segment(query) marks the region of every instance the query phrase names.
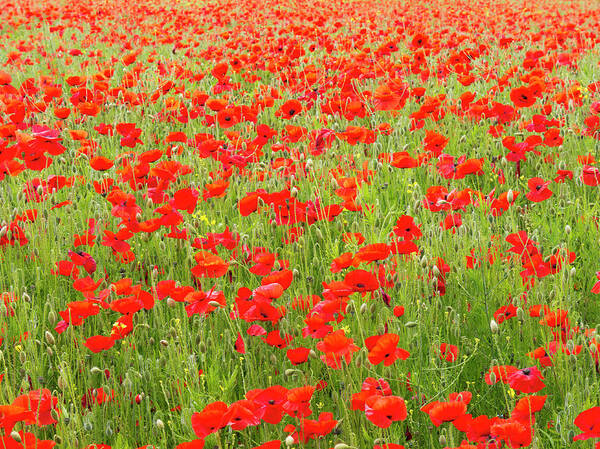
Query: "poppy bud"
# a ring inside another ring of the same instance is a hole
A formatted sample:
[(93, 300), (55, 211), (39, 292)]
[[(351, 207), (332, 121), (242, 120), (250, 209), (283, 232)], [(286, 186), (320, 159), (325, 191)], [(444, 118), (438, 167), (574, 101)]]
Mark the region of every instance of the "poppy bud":
[(434, 276), (439, 277), (440, 273), (440, 271), (438, 267), (436, 266), (438, 265), (433, 265), (432, 272)]
[(93, 366), (90, 370), (91, 373), (94, 374), (102, 373), (102, 370), (99, 368), (95, 366)]
[(339, 443), (334, 446), (334, 449), (353, 449), (353, 447), (348, 445), (344, 443)]
[(572, 231), (570, 226), (568, 225), (566, 225), (564, 231), (566, 235), (570, 235), (571, 231)]
[(290, 190), (290, 193), (291, 197), (296, 198), (297, 198), (298, 192), (299, 192), (297, 188), (296, 187), (292, 187)]
[(133, 384), (130, 378), (126, 376), (122, 383), (122, 387), (123, 387), (125, 391), (129, 392), (132, 390), (133, 386)]
[(31, 297), (25, 292), (24, 294), (23, 292), (22, 298), (25, 302), (30, 303), (31, 303)]
[(492, 385), (496, 384), (497, 378), (495, 372), (491, 371), (489, 375), (490, 382)]
[(410, 321), (406, 323), (405, 322), (405, 327), (408, 328), (412, 328), (417, 326), (418, 324), (419, 323), (414, 321)]
[(0, 237), (2, 237), (6, 235), (8, 230), (8, 228), (5, 224), (4, 227), (3, 225), (1, 229), (0, 227)]
[(168, 341), (163, 339), (164, 340), (160, 340), (160, 344), (164, 347), (167, 347), (169, 345)]
[(513, 189), (509, 189), (508, 193), (507, 194), (507, 200), (510, 204), (511, 203), (514, 201), (514, 194), (512, 190)]
[(44, 334), (46, 342), (50, 345), (54, 345), (55, 344), (55, 340), (53, 335), (48, 331), (45, 331), (45, 334)]
[(501, 161), (501, 165), (504, 167), (506, 167), (508, 163), (508, 159), (507, 161), (506, 157), (502, 157)]
[(576, 272), (576, 268), (574, 267), (573, 266), (569, 272), (569, 274), (571, 277), (575, 276)]
[(87, 421), (85, 422), (84, 422), (83, 426), (85, 431), (90, 432), (93, 428), (93, 426), (91, 422)]
[(443, 446), (446, 446), (447, 442), (445, 435), (441, 434), (439, 438), (439, 444)]
[(499, 328), (497, 323), (493, 318), (490, 322), (490, 327), (491, 331), (493, 334), (497, 334), (499, 330)]
[(569, 442), (573, 442), (574, 438), (575, 435), (573, 430), (569, 430), (567, 437), (567, 438)]
[(293, 446), (295, 444), (294, 439), (291, 435), (290, 435), (286, 437), (285, 442), (286, 446)]
[(363, 303), (360, 307), (359, 311), (360, 311), (361, 314), (365, 314), (367, 310), (367, 306), (368, 307), (366, 303)]
[(574, 350), (575, 345), (574, 344), (573, 340), (568, 340), (566, 344), (567, 350), (572, 353)]
[(65, 382), (63, 377), (61, 376), (59, 376), (57, 380), (57, 384), (59, 388), (59, 389), (64, 390), (66, 386), (66, 382)]
[(318, 357), (318, 356), (314, 350), (310, 349), (309, 353), (309, 357), (313, 359), (317, 359)]
[(270, 355), (270, 360), (273, 365), (276, 365), (277, 363), (277, 357), (273, 354)]
[(23, 351), (22, 350), (19, 354), (19, 359), (21, 363), (22, 364), (23, 364), (27, 361), (27, 357), (25, 352)]
[(157, 419), (155, 423), (156, 427), (161, 430), (165, 428), (164, 423), (161, 419)]
[(10, 437), (18, 443), (21, 443), (22, 441), (21, 437), (18, 432), (17, 432), (13, 430), (10, 434)]
[(201, 342), (199, 346), (199, 350), (201, 353), (205, 353), (207, 352), (207, 348), (205, 343), (203, 342)]
[(315, 233), (317, 237), (320, 241), (324, 240), (323, 235), (320, 229), (319, 228), (315, 228)]
[(52, 349), (53, 348), (48, 347), (47, 349), (46, 347), (46, 351), (49, 357), (51, 357), (55, 354), (54, 353)]
[(173, 298), (169, 297), (167, 297), (167, 305), (170, 307), (175, 307), (177, 303)]
[(218, 308), (222, 306), (219, 302), (215, 301), (209, 301), (208, 305), (210, 305), (210, 306)]
[(287, 377), (291, 377), (297, 374), (299, 371), (295, 369), (287, 369), (284, 371), (284, 375)]
[(516, 312), (517, 316), (517, 317), (520, 321), (524, 321), (525, 317), (525, 315), (524, 310), (520, 307), (518, 307)]

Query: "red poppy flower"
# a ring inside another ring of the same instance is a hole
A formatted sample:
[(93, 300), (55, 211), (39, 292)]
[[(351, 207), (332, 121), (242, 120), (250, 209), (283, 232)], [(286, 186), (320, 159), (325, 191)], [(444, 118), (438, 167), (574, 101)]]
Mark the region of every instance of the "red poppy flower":
[(288, 120), (298, 115), (302, 112), (303, 108), (301, 103), (297, 100), (292, 99), (285, 102), (278, 110), (275, 115), (283, 119)]
[(530, 201), (539, 202), (543, 201), (551, 197), (554, 193), (547, 187), (552, 181), (545, 181), (538, 177), (533, 177), (528, 182), (528, 186), (530, 190), (526, 195), (526, 196)]
[(536, 102), (536, 98), (530, 88), (526, 86), (521, 86), (511, 90), (510, 95), (511, 100), (516, 107), (520, 108), (532, 106)]
[(539, 391), (545, 387), (542, 374), (537, 367), (528, 367), (530, 368), (521, 369), (514, 372), (508, 376), (508, 385), (515, 390), (524, 393), (534, 393)]
[(383, 362), (385, 366), (389, 366), (394, 363), (397, 359), (405, 360), (410, 356), (409, 352), (397, 346), (400, 337), (396, 334), (384, 334), (368, 337), (365, 341), (365, 345), (369, 351), (368, 359), (373, 365), (377, 365)]
[(442, 343), (439, 348), (439, 358), (448, 362), (456, 362), (458, 358), (459, 351), (457, 346), (452, 344)]
[(600, 407), (596, 406), (582, 412), (576, 417), (574, 423), (582, 432), (574, 437), (574, 440), (585, 440), (593, 438), (600, 438)]
[(393, 422), (406, 420), (407, 416), (407, 410), (403, 398), (396, 396), (380, 396), (376, 395), (368, 398), (365, 403), (365, 415), (369, 421), (378, 427), (383, 428), (389, 428)]

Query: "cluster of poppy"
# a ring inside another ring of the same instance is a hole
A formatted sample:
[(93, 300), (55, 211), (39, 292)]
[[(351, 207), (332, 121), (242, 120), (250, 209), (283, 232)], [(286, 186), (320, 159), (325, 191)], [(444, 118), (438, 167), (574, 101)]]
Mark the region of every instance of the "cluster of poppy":
[[(51, 0), (36, 8), (10, 1), (0, 14), (3, 29), (25, 31), (32, 42), (4, 33), (0, 75), (0, 184), (14, 210), (0, 226), (2, 257), (20, 257), (28, 248), (27, 262), (41, 262), (33, 237), (53, 219), (78, 225), (67, 245), (54, 242), (62, 260), (52, 260), (48, 271), (69, 294), (56, 305), (60, 319), (53, 323), (59, 344), (83, 346), (96, 358), (120, 342), (135, 349), (134, 323), (145, 320), (166, 304), (220, 325), (220, 315), (235, 323), (237, 338), (222, 353), (246, 354), (255, 344), (299, 370), (359, 371), (367, 360), (369, 373), (408, 366), (416, 351), (428, 351), (445, 370), (460, 367), (464, 341), (450, 334), (423, 349), (410, 344), (404, 330), (419, 324), (402, 320), (442, 296), (453, 300), (456, 273), (493, 266), (506, 275), (519, 269), (518, 294), (494, 307), (492, 333), (511, 326), (511, 319), (537, 321), (548, 342), (525, 342), (514, 357), (540, 365), (521, 369), (493, 362), (483, 380), (490, 386), (500, 383), (520, 395), (510, 413), (497, 417), (470, 414), (472, 392), (451, 393), (445, 401), (394, 395), (388, 381), (367, 377), (350, 405), (376, 427), (389, 428), (419, 408), (435, 428), (449, 422), (466, 438), (459, 448), (519, 448), (533, 444), (536, 416), (549, 396), (530, 395), (546, 388), (543, 372), (555, 370), (559, 353), (575, 359), (589, 356), (598, 370), (600, 350), (597, 333), (562, 307), (528, 303), (530, 294), (580, 260), (583, 246), (547, 252), (525, 222), (502, 221), (505, 214), (535, 216), (536, 211), (570, 195), (593, 207), (600, 187), (600, 164), (590, 148), (600, 142), (600, 81), (590, 80), (578, 70), (598, 42), (598, 14), (577, 2), (565, 23), (554, 2), (544, 10), (522, 9), (518, 2), (466, 2), (423, 8), (421, 2), (300, 2), (296, 11), (275, 0), (238, 4), (224, 0), (200, 7), (142, 0), (129, 3), (126, 16), (101, 1), (64, 3)], [(237, 402), (210, 401), (187, 420), (197, 439), (177, 445), (177, 449), (201, 449), (218, 431), (236, 432), (266, 424), (279, 425), (286, 416), (295, 423), (283, 426), (289, 445), (330, 438), (342, 419), (328, 410), (311, 420), (313, 392), (333, 388), (322, 381), (310, 386), (307, 373), (304, 384), (251, 389)], [(3, 446), (13, 448), (52, 448), (55, 444), (13, 427), (57, 424), (59, 398), (42, 388), (18, 395), (10, 405), (0, 406)], [(478, 213), (507, 232), (493, 234), (487, 248), (472, 249), (463, 267), (449, 250), (430, 245), (436, 234), (463, 240)], [(376, 215), (387, 224), (383, 180), (409, 179), (419, 185), (409, 202), (404, 186), (393, 185), (403, 213), (378, 237), (347, 228), (348, 219), (363, 223)], [(318, 274), (321, 288), (300, 296), (303, 264), (292, 252), (317, 235), (313, 250), (329, 270)], [(162, 245), (186, 247), (185, 280), (169, 276), (165, 268), (174, 263), (164, 250), (152, 264), (145, 262), (144, 243), (155, 236)], [(229, 220), (241, 225), (219, 231), (206, 219), (209, 231), (200, 236), (191, 224), (205, 213), (217, 216), (216, 204), (232, 209)], [(583, 432), (573, 440), (600, 438), (600, 407), (581, 411), (573, 423)], [(251, 244), (239, 229), (251, 221), (268, 223), (277, 237), (273, 246)], [(122, 408), (113, 391), (87, 387), (79, 392), (85, 409), (109, 403)], [(408, 300), (399, 300), (398, 286), (409, 269), (424, 288)], [(332, 252), (323, 252), (323, 231), (336, 225), (343, 230)], [(356, 316), (371, 308), (380, 328), (364, 330)], [(2, 294), (7, 317), (14, 317), (15, 293)], [(87, 37), (80, 37), (83, 9), (91, 25)], [(252, 449), (279, 449), (281, 440), (271, 440)], [(400, 444), (374, 444), (376, 449), (402, 449)], [(90, 322), (113, 324), (101, 334)], [(600, 270), (590, 291), (600, 295)], [(90, 198), (107, 213), (89, 211)], [(133, 27), (123, 17), (140, 17)], [(414, 412), (409, 426), (419, 428)], [(230, 24), (246, 24), (234, 33)], [(68, 216), (76, 208), (79, 221)], [(467, 134), (481, 128), (478, 138)]]

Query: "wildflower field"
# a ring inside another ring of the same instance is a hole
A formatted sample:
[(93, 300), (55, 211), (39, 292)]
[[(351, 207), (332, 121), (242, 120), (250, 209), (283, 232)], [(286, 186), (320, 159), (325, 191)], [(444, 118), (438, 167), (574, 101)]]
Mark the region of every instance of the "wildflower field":
[(403, 449), (600, 448), (600, 2), (561, 0), (339, 0), (179, 0), (5, 0), (0, 11), (0, 449), (286, 449)]

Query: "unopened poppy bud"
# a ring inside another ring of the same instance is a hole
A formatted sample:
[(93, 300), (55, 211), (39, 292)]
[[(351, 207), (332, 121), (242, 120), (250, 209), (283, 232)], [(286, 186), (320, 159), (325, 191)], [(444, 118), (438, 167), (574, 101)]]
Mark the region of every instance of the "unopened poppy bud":
[(309, 353), (309, 357), (313, 359), (319, 358), (318, 357), (318, 356), (314, 350), (310, 349)]
[(417, 326), (418, 324), (417, 322), (413, 321), (407, 321), (409, 322), (405, 323), (405, 327), (408, 328), (412, 328)]
[(361, 314), (365, 314), (367, 310), (367, 306), (368, 307), (366, 303), (364, 303), (360, 306), (360, 310), (359, 308)]
[(50, 345), (54, 345), (55, 344), (55, 340), (53, 335), (48, 331), (46, 331), (44, 335), (45, 337), (46, 342)]
[(569, 272), (569, 274), (571, 277), (575, 276), (576, 272), (576, 268), (574, 267), (572, 267)]
[(320, 241), (324, 240), (323, 235), (320, 229), (319, 228), (315, 228), (315, 233), (317, 237)]
[(506, 157), (502, 157), (501, 161), (501, 165), (504, 167), (506, 167), (508, 163), (508, 159), (507, 161)]
[(49, 357), (52, 357), (54, 354), (54, 350), (53, 352), (52, 348), (48, 347), (47, 346), (46, 351)]
[(344, 443), (339, 443), (334, 446), (334, 449), (352, 449), (352, 446), (350, 446)]
[(0, 237), (2, 237), (6, 235), (8, 230), (8, 227), (6, 226), (2, 226), (2, 228), (0, 228)]
[(285, 438), (285, 445), (289, 447), (295, 445), (294, 438), (290, 435)]
[(492, 371), (489, 375), (490, 382), (492, 385), (496, 384), (497, 380), (496, 374)]
[(567, 349), (571, 354), (574, 350), (574, 346), (575, 347), (573, 340), (568, 340), (566, 344)]
[(22, 364), (23, 364), (27, 361), (27, 357), (25, 352), (23, 351), (22, 350), (19, 354), (19, 359), (21, 363)]
[(221, 307), (221, 304), (219, 302), (215, 301), (209, 301), (208, 305), (209, 305), (213, 307)]
[(440, 271), (438, 267), (436, 266), (438, 265), (433, 265), (432, 272), (434, 276), (439, 277), (440, 273)]
[(42, 185), (39, 185), (36, 190), (36, 191), (38, 195), (42, 195), (43, 193), (43, 189)]
[(276, 365), (278, 361), (277, 358), (274, 354), (271, 354), (270, 356), (270, 360), (273, 365)]
[(29, 303), (31, 302), (31, 298), (27, 293), (23, 293), (22, 298), (25, 302)]
[(516, 312), (517, 316), (517, 318), (521, 321), (523, 321), (525, 319), (525, 315), (524, 310), (520, 307), (518, 307)]
[(286, 369), (284, 372), (284, 374), (286, 377), (290, 377), (296, 375), (299, 371), (295, 369)]
[(205, 343), (203, 342), (201, 342), (199, 346), (199, 350), (201, 353), (205, 353), (207, 352), (207, 348)]
[(568, 433), (567, 438), (569, 442), (573, 442), (575, 434), (573, 430), (571, 428)]
[(177, 303), (173, 298), (169, 297), (167, 297), (167, 305), (170, 307), (175, 307)]
[(66, 386), (66, 382), (65, 382), (63, 377), (61, 376), (59, 376), (57, 380), (57, 384), (59, 388), (59, 389), (64, 390)]
[(102, 370), (96, 366), (93, 366), (90, 370), (91, 373), (93, 374), (97, 374), (102, 373)]
[(165, 428), (164, 423), (161, 419), (157, 419), (155, 423), (156, 427), (161, 430)]
[(570, 234), (572, 230), (570, 226), (568, 225), (566, 225), (564, 231), (566, 235), (570, 235)]
[(21, 443), (22, 441), (21, 437), (18, 432), (17, 432), (13, 430), (10, 434), (10, 437), (18, 443)]
[(164, 347), (167, 347), (169, 345), (168, 341), (163, 339), (164, 340), (160, 340), (160, 344)]
[(126, 376), (122, 383), (122, 387), (123, 387), (125, 391), (131, 391), (133, 387), (133, 384), (130, 378)]
[(439, 444), (442, 446), (446, 446), (447, 442), (445, 435), (441, 434), (439, 438)]
[(507, 194), (507, 200), (510, 204), (511, 203), (514, 201), (514, 194), (512, 190), (513, 189), (509, 189), (508, 193)]
[(499, 328), (497, 323), (493, 318), (490, 322), (490, 327), (491, 331), (493, 334), (497, 334), (499, 330)]
[(297, 188), (296, 187), (292, 187), (290, 190), (290, 193), (291, 197), (296, 198), (297, 198), (298, 192), (299, 192)]

